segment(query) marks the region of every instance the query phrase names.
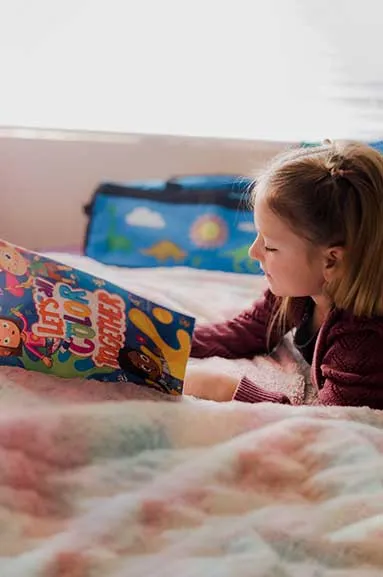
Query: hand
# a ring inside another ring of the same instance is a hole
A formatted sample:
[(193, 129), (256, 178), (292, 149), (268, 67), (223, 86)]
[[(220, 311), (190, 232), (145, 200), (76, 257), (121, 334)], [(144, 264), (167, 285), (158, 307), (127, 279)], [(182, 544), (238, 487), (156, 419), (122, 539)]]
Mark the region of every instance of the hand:
[(52, 367), (53, 362), (51, 358), (47, 357), (44, 357), (41, 359), (42, 361), (48, 368)]
[(11, 314), (13, 314), (15, 316), (20, 317), (21, 315), (20, 311), (14, 308), (11, 308), (10, 310)]
[(183, 391), (185, 395), (191, 395), (202, 399), (222, 402), (231, 401), (238, 385), (238, 378), (231, 375), (217, 373), (209, 370), (193, 367), (189, 367), (186, 373)]
[(33, 284), (33, 277), (29, 277), (27, 281), (24, 282), (19, 285), (20, 288), (26, 288), (26, 289), (30, 288)]

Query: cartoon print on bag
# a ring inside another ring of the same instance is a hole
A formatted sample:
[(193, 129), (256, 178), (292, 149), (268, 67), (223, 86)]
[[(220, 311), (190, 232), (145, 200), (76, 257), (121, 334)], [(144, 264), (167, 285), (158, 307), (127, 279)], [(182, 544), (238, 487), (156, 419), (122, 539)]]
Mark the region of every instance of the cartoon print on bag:
[(154, 257), (159, 262), (163, 263), (169, 260), (173, 260), (175, 262), (180, 262), (184, 261), (188, 254), (184, 251), (176, 244), (172, 241), (167, 240), (163, 240), (156, 243), (150, 247), (145, 249), (141, 249), (141, 253), (145, 255)]
[(214, 214), (205, 214), (198, 217), (192, 224), (190, 231), (190, 239), (196, 246), (204, 249), (217, 248), (225, 245), (228, 237), (228, 227), (226, 221)]

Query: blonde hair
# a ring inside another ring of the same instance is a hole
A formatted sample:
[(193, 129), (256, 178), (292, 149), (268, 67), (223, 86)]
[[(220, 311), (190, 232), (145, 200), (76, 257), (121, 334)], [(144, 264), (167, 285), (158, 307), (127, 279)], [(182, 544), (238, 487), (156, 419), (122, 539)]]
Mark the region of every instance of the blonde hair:
[[(368, 316), (383, 314), (383, 156), (377, 151), (366, 145), (358, 143), (327, 142), (321, 146), (291, 150), (277, 157), (256, 182), (252, 192), (253, 200), (258, 191), (264, 192), (269, 208), (289, 225), (292, 230), (315, 246), (331, 247), (340, 246), (345, 248), (341, 273), (334, 282), (324, 285), (324, 290), (336, 308), (350, 310), (355, 316)], [(291, 297), (279, 298), (276, 314), (280, 325), (286, 322), (291, 312)]]

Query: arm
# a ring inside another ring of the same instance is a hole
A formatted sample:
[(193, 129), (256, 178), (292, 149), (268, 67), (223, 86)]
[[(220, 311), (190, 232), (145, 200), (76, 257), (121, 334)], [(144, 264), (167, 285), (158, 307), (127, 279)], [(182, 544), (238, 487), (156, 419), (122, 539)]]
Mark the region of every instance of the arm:
[(27, 331), (28, 327), (28, 322), (26, 318), (18, 309), (12, 308), (11, 307), (10, 312), (19, 318), (23, 325), (22, 327), (22, 331)]
[(382, 330), (375, 330), (368, 326), (368, 321), (358, 323), (338, 331), (333, 343), (324, 356), (321, 369), (324, 380), (323, 386), (319, 391), (319, 400), (322, 405), (354, 406), (368, 406), (375, 409), (383, 409), (383, 359), (381, 353), (383, 338)]
[(33, 355), (39, 359), (42, 360), (45, 358), (45, 355), (35, 348), (30, 343), (26, 342), (24, 342), (24, 345), (27, 350)]
[(191, 357), (202, 358), (216, 356), (227, 358), (251, 358), (255, 355), (268, 353), (277, 345), (282, 336), (277, 326), (273, 330), (268, 344), (268, 327), (276, 306), (276, 297), (267, 289), (263, 298), (255, 303), (252, 308), (243, 312), (232, 320), (215, 324), (197, 326), (194, 332), (192, 344)]
[(270, 392), (258, 386), (252, 381), (245, 376), (241, 380), (236, 388), (232, 399), (234, 400), (251, 403), (266, 402), (270, 402), (282, 404), (291, 404), (290, 399), (285, 395), (281, 393), (276, 393)]
[[(323, 386), (319, 389), (318, 400), (321, 405), (354, 406), (368, 406), (375, 409), (383, 409), (383, 358), (379, 351), (379, 343), (383, 343), (383, 335), (361, 321), (343, 326), (337, 330), (322, 360), (321, 369), (323, 380)], [(232, 399), (252, 403), (262, 402), (291, 403), (286, 395), (275, 393), (269, 393), (245, 377), (239, 382)]]
[(45, 366), (50, 367), (48, 368), (52, 367), (53, 362), (51, 361), (53, 360), (42, 353), (30, 343), (24, 341), (24, 345), (27, 350), (33, 355), (43, 362)]

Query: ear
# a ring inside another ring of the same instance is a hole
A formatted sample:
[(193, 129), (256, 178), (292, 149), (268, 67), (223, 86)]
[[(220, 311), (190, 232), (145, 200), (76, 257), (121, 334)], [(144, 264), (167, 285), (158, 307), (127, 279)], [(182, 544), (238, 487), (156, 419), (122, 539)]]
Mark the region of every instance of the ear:
[(340, 246), (336, 246), (334, 247), (330, 247), (324, 251), (323, 260), (323, 275), (326, 282), (330, 282), (336, 278), (340, 273), (343, 262), (344, 256), (344, 248)]

